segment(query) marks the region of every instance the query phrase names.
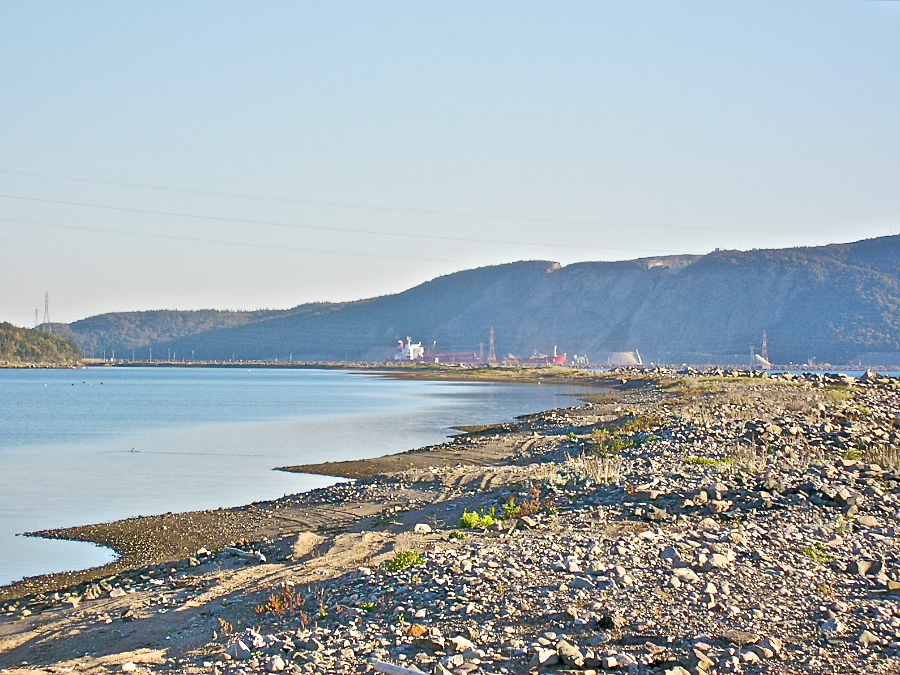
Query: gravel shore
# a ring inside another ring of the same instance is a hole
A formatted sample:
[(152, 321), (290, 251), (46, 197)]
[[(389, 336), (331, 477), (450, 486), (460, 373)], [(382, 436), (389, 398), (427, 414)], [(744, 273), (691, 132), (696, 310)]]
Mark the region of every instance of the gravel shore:
[[(0, 668), (10, 672), (129, 672), (199, 674), (421, 672), (444, 674), (539, 672), (665, 674), (742, 673), (900, 673), (900, 416), (900, 380), (869, 374), (858, 380), (842, 376), (766, 377), (744, 373), (682, 373), (654, 372), (656, 384), (598, 396), (592, 402), (462, 434), (447, 443), (372, 464), (348, 463), (300, 468), (356, 478), (325, 489), (227, 511), (159, 516), (46, 534), (112, 544), (123, 554), (118, 566), (81, 573), (87, 576), (43, 578), (0, 589)], [(622, 370), (615, 377), (647, 383), (646, 376)]]

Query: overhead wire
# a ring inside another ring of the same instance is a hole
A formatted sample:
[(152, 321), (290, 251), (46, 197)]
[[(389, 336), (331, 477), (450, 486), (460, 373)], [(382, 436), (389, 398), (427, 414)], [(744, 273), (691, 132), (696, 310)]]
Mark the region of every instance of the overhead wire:
[(508, 245), (514, 243), (519, 246), (530, 246), (574, 249), (609, 250), (656, 253), (668, 255), (683, 253), (670, 250), (659, 250), (637, 247), (594, 246), (578, 244), (565, 244), (553, 242), (539, 242), (517, 241), (427, 234), (418, 232), (408, 233), (293, 223), (188, 213), (150, 209), (143, 209), (33, 197), (0, 193), (0, 198), (113, 211), (221, 222), (283, 227), (287, 228), (356, 234), (449, 241), (469, 243)]
[(141, 232), (123, 232), (119, 230), (36, 221), (5, 218), (0, 217), (0, 222), (47, 227), (62, 229), (147, 238), (188, 242), (257, 248), (284, 251), (292, 251), (330, 255), (398, 259), (447, 263), (456, 261), (445, 259), (430, 258), (419, 256), (408, 256), (389, 254), (361, 253), (344, 250), (340, 251), (251, 242), (240, 242), (193, 237), (189, 237)]
[[(0, 174), (103, 185), (181, 194), (230, 198), (343, 209), (472, 219), (547, 224), (558, 224), (679, 230), (725, 232), (734, 232), (733, 228), (709, 226), (701, 226), (585, 219), (514, 215), (456, 210), (427, 209), (346, 202), (269, 196), (154, 185), (31, 172), (9, 169), (0, 169)], [(742, 227), (741, 232), (768, 234), (821, 234), (822, 231), (779, 228), (752, 228)]]

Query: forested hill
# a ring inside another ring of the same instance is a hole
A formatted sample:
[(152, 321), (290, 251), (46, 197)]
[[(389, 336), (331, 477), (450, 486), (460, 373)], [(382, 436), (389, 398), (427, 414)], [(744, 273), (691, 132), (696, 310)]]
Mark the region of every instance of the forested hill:
[[(895, 236), (821, 247), (744, 251), (718, 251), (702, 256), (674, 256), (619, 262), (591, 262), (564, 266), (548, 261), (529, 261), (476, 269), (440, 277), (399, 294), (350, 303), (307, 305), (267, 316), (238, 317), (232, 325), (217, 325), (167, 338), (177, 332), (159, 315), (159, 340), (152, 342), (155, 356), (173, 349), (178, 355), (207, 359), (379, 360), (391, 357), (398, 340), (409, 336), (429, 347), (436, 341), (438, 351), (478, 351), (482, 342), (487, 350), (489, 328), (495, 328), (497, 355), (529, 356), (535, 349), (547, 354), (555, 347), (569, 354), (584, 354), (601, 363), (610, 352), (639, 350), (645, 361), (676, 363), (746, 363), (751, 346), (759, 350), (765, 330), (771, 359), (778, 364), (802, 363), (813, 357), (820, 362), (851, 363), (861, 358), (884, 362), (900, 358), (900, 237)], [(115, 344), (130, 355), (131, 343), (119, 317), (144, 317), (146, 313), (105, 315), (71, 325), (82, 344)], [(106, 320), (110, 326), (97, 332)]]
[(16, 327), (8, 323), (0, 323), (0, 366), (40, 365), (51, 366), (74, 365), (81, 361), (81, 354), (77, 345), (59, 336), (46, 332)]
[(182, 311), (172, 310), (109, 313), (88, 318), (69, 324), (53, 324), (53, 330), (79, 344), (87, 356), (100, 358), (105, 354), (110, 359), (115, 351), (120, 358), (131, 357), (132, 350), (142, 350), (145, 358), (149, 347), (218, 329), (244, 325), (285, 315), (285, 310), (230, 311), (210, 310)]

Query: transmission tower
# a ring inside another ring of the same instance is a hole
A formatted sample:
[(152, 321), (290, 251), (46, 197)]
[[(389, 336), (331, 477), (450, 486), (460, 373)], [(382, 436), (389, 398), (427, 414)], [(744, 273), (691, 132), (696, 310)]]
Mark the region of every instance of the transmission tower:
[(496, 361), (494, 334), (494, 329), (492, 325), (490, 328), (489, 350), (488, 355), (488, 363), (495, 363)]
[(763, 333), (762, 340), (761, 357), (767, 362), (769, 362), (769, 355), (767, 347), (767, 333), (765, 330)]
[(50, 322), (49, 305), (49, 292), (45, 290), (44, 316), (43, 320), (44, 330), (52, 333), (52, 327)]
[(36, 307), (35, 312), (35, 316), (34, 327), (37, 328), (40, 326), (39, 319), (39, 311)]

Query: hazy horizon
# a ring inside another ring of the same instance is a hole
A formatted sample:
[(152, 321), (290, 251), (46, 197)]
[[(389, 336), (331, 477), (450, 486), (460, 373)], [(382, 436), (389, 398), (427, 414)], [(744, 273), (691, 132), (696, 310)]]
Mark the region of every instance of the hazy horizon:
[(900, 168), (900, 136), (894, 132), (899, 104), (898, 2), (709, 3), (454, 3), (450, 4), (277, 2), (261, 6), (212, 2), (107, 5), (37, 3), (0, 5), (0, 52), (7, 105), (0, 109), (0, 230), (4, 236), (0, 320), (30, 327), (49, 290), (51, 321), (65, 323), (112, 311), (287, 308), (308, 302), (348, 301), (395, 293), (454, 271), (521, 260), (604, 261), (738, 249), (819, 246), (900, 232), (900, 193), (892, 183)]

